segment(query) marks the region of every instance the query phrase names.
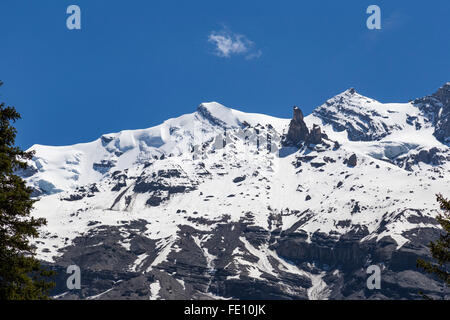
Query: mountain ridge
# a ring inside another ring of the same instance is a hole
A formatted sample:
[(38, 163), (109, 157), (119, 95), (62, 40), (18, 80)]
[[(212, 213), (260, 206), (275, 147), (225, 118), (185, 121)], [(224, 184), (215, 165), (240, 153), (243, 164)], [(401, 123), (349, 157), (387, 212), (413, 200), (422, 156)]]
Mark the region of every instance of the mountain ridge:
[[(53, 267), (59, 269), (71, 264), (78, 264), (88, 278), (85, 288), (76, 294), (59, 285), (54, 295), (68, 299), (92, 297), (104, 299), (113, 298), (212, 299), (221, 298), (252, 299), (358, 299), (419, 298), (419, 289), (435, 297), (443, 294), (441, 285), (415, 268), (415, 259), (429, 256), (426, 244), (440, 233), (434, 218), (439, 209), (433, 196), (450, 184), (450, 148), (436, 137), (437, 128), (446, 127), (438, 113), (442, 97), (447, 97), (445, 93), (417, 102), (384, 104), (359, 94), (352, 88), (328, 100), (308, 116), (302, 117), (295, 108), (293, 119), (280, 119), (265, 115), (243, 113), (214, 102), (201, 104), (196, 112), (168, 120), (155, 127), (104, 135), (90, 143), (64, 147), (37, 147), (29, 172), (23, 175), (38, 199), (33, 214), (50, 222), (36, 242), (38, 257)], [(365, 267), (378, 264), (383, 269), (382, 291), (369, 291), (365, 285)], [(299, 130), (307, 130), (309, 135), (301, 135)]]

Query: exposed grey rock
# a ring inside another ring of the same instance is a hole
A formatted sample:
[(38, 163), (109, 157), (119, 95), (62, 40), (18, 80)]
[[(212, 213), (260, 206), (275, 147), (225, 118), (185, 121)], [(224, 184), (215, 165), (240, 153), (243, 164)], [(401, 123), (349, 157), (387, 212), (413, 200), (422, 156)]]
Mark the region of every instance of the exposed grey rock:
[(443, 163), (446, 159), (444, 156), (437, 154), (439, 153), (439, 149), (437, 148), (433, 148), (429, 150), (422, 150), (417, 154), (415, 155), (414, 159), (417, 163), (422, 162), (428, 164), (439, 165)]
[(309, 134), (309, 130), (306, 125), (304, 121), (304, 117), (302, 112), (299, 108), (295, 106), (293, 110), (293, 118), (290, 123), (288, 131), (286, 138), (286, 143), (292, 143), (293, 145), (297, 145), (301, 142), (306, 141)]
[(114, 191), (119, 191), (123, 188), (127, 186), (127, 176), (128, 175), (124, 174), (116, 173), (118, 174), (113, 174), (112, 179), (117, 182), (111, 190)]
[[(166, 259), (150, 267), (164, 247), (158, 246), (157, 241), (144, 237), (147, 221), (141, 220), (119, 226), (98, 226), (85, 235), (75, 239), (72, 244), (63, 249), (63, 254), (51, 267), (58, 272), (54, 295), (66, 294), (61, 299), (85, 299), (92, 296), (98, 299), (148, 299), (153, 293), (149, 288), (157, 282), (161, 289), (156, 293), (160, 299), (211, 299), (213, 294), (217, 297), (240, 299), (308, 299), (308, 289), (313, 286), (309, 277), (287, 272), (272, 255), (267, 255), (267, 260), (276, 276), (265, 272), (257, 279), (249, 274), (248, 263), (257, 264), (260, 258), (247, 249), (248, 245), (243, 243), (243, 239), (256, 249), (266, 247), (273, 251), (282, 261), (312, 274), (326, 272), (324, 279), (331, 299), (420, 299), (419, 290), (433, 297), (443, 297), (443, 285), (416, 269), (415, 263), (418, 257), (429, 258), (427, 243), (439, 236), (437, 229), (416, 229), (407, 235), (412, 242), (398, 250), (396, 241), (389, 237), (377, 240), (360, 241), (369, 234), (366, 226), (352, 225), (350, 220), (338, 222), (338, 226), (350, 230), (343, 236), (334, 238), (332, 234), (316, 232), (310, 239), (301, 228), (302, 224), (308, 221), (311, 212), (291, 212), (304, 217), (287, 230), (281, 232), (282, 218), (275, 214), (271, 216), (270, 225), (274, 232), (252, 225), (253, 214), (249, 213), (238, 222), (230, 222), (230, 216), (223, 216), (222, 221), (211, 221), (203, 217), (191, 221), (199, 228), (181, 225)], [(67, 278), (65, 268), (73, 263), (82, 269), (82, 290), (68, 291), (65, 282)], [(366, 282), (368, 264), (382, 265), (382, 289), (373, 291), (367, 289)], [(246, 264), (241, 264), (236, 255), (237, 251), (240, 259), (246, 260)], [(194, 239), (205, 239), (200, 245)], [(144, 257), (138, 265), (137, 258)], [(129, 243), (129, 249), (125, 248), (124, 243)], [(207, 232), (203, 226), (211, 226)]]
[(429, 96), (428, 96), (414, 100), (414, 104), (418, 106), (425, 114), (435, 127), (434, 136), (443, 143), (450, 142), (450, 81), (443, 86), (437, 90), (437, 92)]
[(314, 124), (311, 131), (307, 128), (302, 111), (297, 107), (295, 105), (294, 110), (293, 118), (290, 122), (287, 135), (284, 137), (282, 142), (284, 146), (294, 146), (299, 147), (301, 143), (314, 144), (318, 144), (322, 143), (322, 139), (327, 137), (321, 130), (320, 126)]
[(320, 126), (314, 124), (313, 127), (313, 128), (309, 136), (309, 142), (314, 144), (318, 144), (321, 143), (322, 139), (322, 134)]
[(67, 196), (61, 198), (61, 200), (70, 201), (77, 201), (82, 199), (86, 197), (93, 197), (95, 193), (101, 192), (98, 189), (96, 183), (92, 184), (91, 185), (78, 187), (75, 191)]
[[(146, 169), (149, 171), (144, 171), (144, 174), (137, 178), (132, 190), (137, 193), (149, 193), (149, 198), (146, 205), (153, 206), (158, 206), (162, 202), (170, 199), (171, 195), (190, 192), (196, 189), (196, 185), (179, 166), (178, 168), (154, 171), (150, 168)], [(112, 207), (124, 197), (125, 193), (121, 193), (115, 201)]]
[(310, 165), (315, 168), (319, 168), (325, 166), (326, 164), (327, 163), (319, 162), (311, 162)]
[(235, 183), (239, 183), (245, 180), (246, 178), (246, 176), (240, 176), (242, 177), (237, 177), (233, 179), (234, 184)]
[(102, 160), (101, 162), (93, 164), (93, 169), (103, 174), (107, 172), (116, 165), (115, 161), (107, 160)]
[(356, 154), (352, 154), (348, 160), (347, 161), (347, 165), (351, 167), (355, 167), (357, 164), (357, 158)]

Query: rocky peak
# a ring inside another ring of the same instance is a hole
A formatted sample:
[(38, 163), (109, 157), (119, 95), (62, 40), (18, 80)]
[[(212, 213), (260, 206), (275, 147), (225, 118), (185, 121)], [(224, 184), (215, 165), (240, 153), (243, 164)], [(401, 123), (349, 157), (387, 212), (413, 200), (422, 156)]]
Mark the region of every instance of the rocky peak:
[(293, 111), (293, 117), (290, 123), (287, 135), (285, 137), (283, 143), (285, 145), (290, 145), (299, 146), (300, 143), (305, 142), (310, 143), (317, 144), (321, 143), (322, 139), (322, 133), (321, 129), (318, 125), (314, 125), (311, 132), (304, 121), (304, 117), (303, 113), (299, 107), (294, 106)]
[(306, 125), (302, 111), (296, 106), (294, 106), (293, 111), (293, 118), (290, 123), (287, 135), (285, 139), (285, 144), (288, 145), (290, 144), (297, 145), (303, 141), (305, 141), (309, 135), (309, 130)]
[(447, 82), (446, 84), (437, 90), (437, 91), (433, 96), (437, 99), (445, 106), (448, 108), (450, 105), (450, 82)]
[(349, 88), (346, 92), (347, 92), (352, 95), (357, 93), (355, 88), (351, 87), (353, 88)]
[(416, 99), (413, 103), (421, 109), (424, 114), (428, 117), (435, 127), (435, 131), (434, 134), (436, 138), (442, 142), (446, 143), (450, 142), (450, 82), (447, 82), (433, 94), (425, 97)]
[(299, 123), (303, 122), (304, 120), (304, 116), (300, 108), (296, 106), (294, 106), (294, 110), (293, 119), (294, 120)]
[(373, 99), (364, 96), (358, 93), (353, 87), (329, 99), (322, 105), (316, 108), (313, 112), (314, 116), (321, 119), (323, 125), (331, 125), (334, 131), (340, 132), (346, 131), (348, 135), (348, 139), (352, 141), (378, 141), (390, 134), (392, 131), (401, 129), (401, 126), (396, 121), (391, 121), (390, 117), (391, 113), (388, 112), (383, 104)]
[(352, 87), (339, 94), (328, 100), (327, 102), (331, 103), (335, 103), (337, 101), (342, 101), (340, 102), (351, 100), (368, 99), (370, 99), (358, 93), (355, 88)]

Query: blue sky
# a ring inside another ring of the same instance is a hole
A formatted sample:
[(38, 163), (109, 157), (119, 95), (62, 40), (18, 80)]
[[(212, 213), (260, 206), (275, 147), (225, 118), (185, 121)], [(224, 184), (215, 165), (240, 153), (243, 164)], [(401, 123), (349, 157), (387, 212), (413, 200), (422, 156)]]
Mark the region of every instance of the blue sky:
[[(6, 83), (0, 90), (0, 100), (15, 106), (24, 118), (17, 125), (19, 132), (17, 143), (25, 149), (34, 144), (63, 145), (94, 140), (102, 134), (127, 129), (148, 128), (170, 118), (194, 111), (201, 102), (214, 101), (248, 112), (259, 112), (281, 117), (291, 117), (292, 105), (299, 105), (307, 114), (327, 99), (353, 86), (363, 94), (384, 102), (402, 102), (431, 93), (450, 79), (450, 4), (448, 0), (418, 1), (366, 1), (362, 0), (330, 1), (233, 1), (172, 1), (41, 0), (37, 1), (1, 0), (0, 5), (0, 79)], [(66, 25), (66, 8), (74, 3), (81, 8), (82, 30), (67, 30)], [(368, 30), (366, 8), (374, 3), (381, 8), (382, 30)]]

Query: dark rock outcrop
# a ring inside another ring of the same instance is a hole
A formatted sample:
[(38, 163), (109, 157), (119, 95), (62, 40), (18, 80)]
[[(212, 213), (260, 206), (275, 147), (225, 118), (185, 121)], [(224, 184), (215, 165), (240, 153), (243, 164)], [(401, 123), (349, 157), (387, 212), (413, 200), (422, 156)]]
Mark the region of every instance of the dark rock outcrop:
[(173, 194), (186, 193), (195, 190), (196, 188), (195, 184), (191, 181), (185, 172), (180, 168), (175, 168), (173, 169), (159, 170), (155, 172), (150, 171), (148, 175), (143, 175), (138, 178), (132, 190), (137, 193), (148, 193), (150, 196), (146, 204), (154, 207), (169, 199)]
[(302, 112), (298, 107), (294, 107), (294, 111), (293, 118), (290, 123), (288, 133), (286, 137), (287, 141), (293, 143), (291, 144), (297, 145), (301, 142), (306, 140), (309, 135), (309, 130), (306, 125), (304, 121), (304, 117)]
[(439, 150), (438, 148), (433, 148), (429, 150), (422, 150), (417, 154), (415, 155), (414, 159), (417, 163), (421, 162), (429, 164), (438, 165), (442, 163), (445, 159), (443, 156), (439, 156), (438, 154)]
[(347, 165), (351, 167), (355, 167), (357, 164), (357, 158), (356, 154), (352, 154), (348, 160), (347, 161)]
[(76, 188), (74, 192), (65, 196), (62, 197), (61, 200), (66, 201), (78, 201), (83, 199), (86, 197), (90, 198), (94, 196), (94, 194), (100, 192), (98, 188), (97, 187), (96, 183), (93, 184)]
[(435, 147), (428, 150), (424, 149), (419, 150), (419, 152), (402, 156), (394, 159), (394, 164), (409, 171), (413, 171), (413, 167), (418, 164), (423, 163), (434, 166), (439, 166), (445, 163), (450, 160), (450, 154), (444, 150)]
[(314, 125), (310, 132), (304, 120), (304, 116), (301, 110), (295, 105), (293, 112), (293, 118), (290, 123), (287, 135), (284, 138), (282, 142), (284, 146), (294, 146), (298, 147), (302, 142), (313, 144), (319, 144), (322, 142), (322, 138), (327, 137), (322, 132), (320, 126)]
[(93, 164), (93, 169), (103, 174), (104, 174), (107, 172), (116, 165), (115, 161), (107, 160), (102, 160), (101, 162)]
[(416, 99), (413, 103), (420, 108), (432, 123), (435, 127), (434, 136), (440, 141), (444, 143), (450, 142), (450, 81), (442, 87), (438, 89), (436, 93), (422, 98)]
[(233, 179), (234, 184), (235, 183), (239, 183), (245, 180), (246, 178), (246, 176), (240, 176), (242, 177), (237, 177)]
[(322, 139), (322, 134), (320, 126), (314, 124), (311, 132), (309, 137), (309, 141), (314, 144), (318, 144), (321, 143)]

